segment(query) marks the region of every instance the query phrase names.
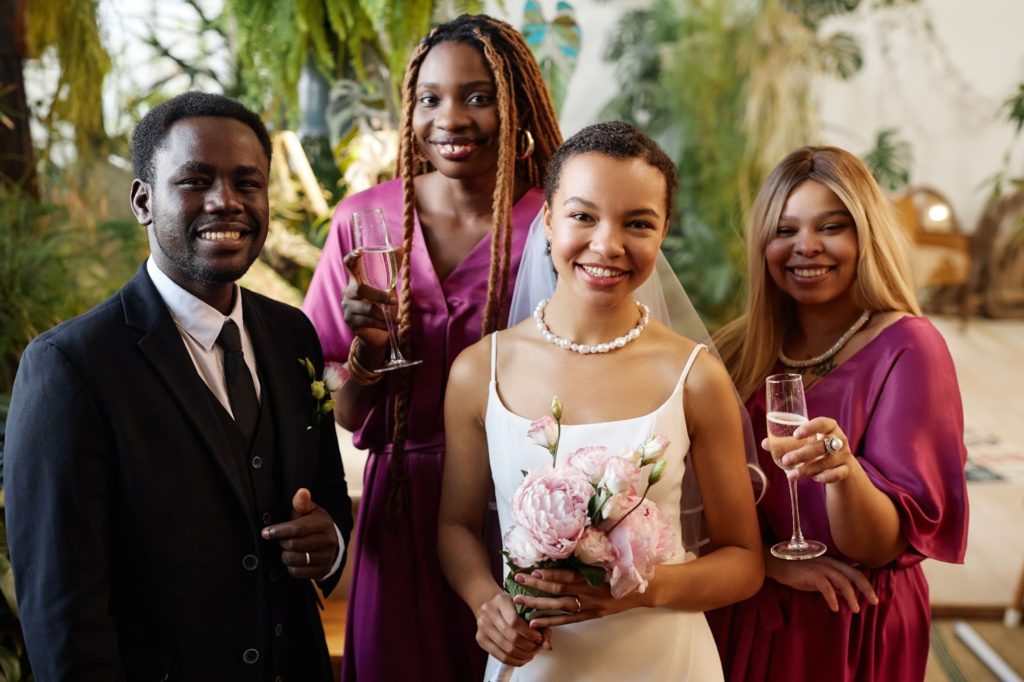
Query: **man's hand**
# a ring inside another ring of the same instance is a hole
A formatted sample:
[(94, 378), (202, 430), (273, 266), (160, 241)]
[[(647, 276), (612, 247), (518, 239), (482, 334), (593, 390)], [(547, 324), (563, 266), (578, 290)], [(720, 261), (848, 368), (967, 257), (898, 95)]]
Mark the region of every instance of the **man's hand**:
[(335, 561), (339, 550), (338, 539), (333, 520), (327, 512), (312, 502), (311, 495), (307, 488), (299, 488), (292, 499), (292, 520), (287, 522), (264, 527), (262, 537), (269, 540), (278, 540), (282, 549), (282, 561), (291, 575), (296, 578), (321, 580), (327, 576)]

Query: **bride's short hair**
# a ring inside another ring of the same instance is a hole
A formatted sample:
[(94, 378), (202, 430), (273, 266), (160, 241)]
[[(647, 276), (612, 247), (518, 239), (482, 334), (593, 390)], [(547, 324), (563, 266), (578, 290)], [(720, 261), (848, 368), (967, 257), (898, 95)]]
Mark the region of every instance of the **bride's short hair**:
[(549, 205), (558, 187), (565, 164), (574, 156), (587, 153), (596, 153), (618, 159), (640, 158), (655, 168), (664, 176), (666, 183), (666, 218), (671, 217), (678, 186), (678, 178), (675, 164), (654, 141), (632, 125), (619, 121), (610, 121), (587, 126), (566, 140), (553, 154), (544, 183), (545, 198)]

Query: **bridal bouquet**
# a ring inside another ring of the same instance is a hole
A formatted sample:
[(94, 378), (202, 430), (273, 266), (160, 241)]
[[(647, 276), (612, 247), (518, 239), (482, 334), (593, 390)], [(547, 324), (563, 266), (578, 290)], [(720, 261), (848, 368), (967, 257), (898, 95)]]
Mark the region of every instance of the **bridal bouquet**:
[[(551, 453), (553, 463), (524, 473), (525, 477), (511, 500), (513, 525), (505, 535), (503, 553), (511, 570), (503, 588), (511, 595), (550, 596), (514, 582), (514, 573), (544, 568), (568, 568), (578, 571), (592, 587), (609, 581), (612, 596), (618, 598), (637, 590), (644, 593), (657, 565), (667, 560), (672, 547), (670, 525), (655, 503), (646, 498), (649, 488), (663, 477), (667, 464), (663, 453), (670, 442), (662, 435), (651, 435), (638, 447), (612, 453), (602, 446), (582, 447), (560, 460), (558, 454), (562, 406), (557, 396), (552, 399), (551, 414), (532, 422), (528, 436)], [(551, 614), (517, 605), (517, 612), (527, 620)]]

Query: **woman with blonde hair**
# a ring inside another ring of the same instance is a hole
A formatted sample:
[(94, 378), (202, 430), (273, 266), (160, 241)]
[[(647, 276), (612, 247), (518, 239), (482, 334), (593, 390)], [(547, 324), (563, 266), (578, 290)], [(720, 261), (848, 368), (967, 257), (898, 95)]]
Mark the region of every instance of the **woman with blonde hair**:
[[(482, 15), (465, 15), (434, 28), (413, 52), (404, 79), (397, 178), (345, 199), (335, 210), (331, 230), (303, 306), (318, 331), (327, 361), (347, 362), (348, 378), (334, 395), (336, 422), (354, 432), (354, 445), (369, 451), (357, 523), (343, 668), (344, 681), (439, 680), (480, 680), (486, 660), (474, 640), (474, 619), (444, 581), (437, 558), (437, 522), (445, 444), (442, 403), (451, 364), (461, 350), (504, 324), (526, 236), (543, 203), (542, 186), (548, 161), (561, 140), (556, 117), (539, 68), (522, 35), (507, 23)], [(396, 300), (359, 282), (349, 223), (353, 211), (381, 208), (394, 244), (402, 245)], [(398, 343), (403, 355), (423, 362), (409, 369), (381, 374), (389, 343), (381, 304), (397, 307)]]
[(804, 536), (825, 543), (825, 556), (803, 560), (778, 559), (765, 549), (767, 581), (754, 598), (709, 614), (729, 680), (923, 680), (929, 644), (930, 612), (927, 584), (920, 563), (926, 558), (961, 563), (966, 546), (967, 504), (964, 474), (963, 415), (954, 367), (942, 336), (920, 312), (911, 286), (902, 233), (888, 201), (864, 165), (855, 156), (835, 147), (805, 147), (792, 152), (770, 173), (753, 206), (748, 235), (748, 299), (745, 313), (715, 338), (761, 438), (766, 436), (765, 378), (780, 371), (803, 375), (809, 419), (792, 434), (804, 443), (781, 458), (786, 471), (774, 465), (767, 451), (760, 454), (770, 486), (758, 509), (766, 548), (791, 536), (792, 522), (787, 476), (796, 481)]

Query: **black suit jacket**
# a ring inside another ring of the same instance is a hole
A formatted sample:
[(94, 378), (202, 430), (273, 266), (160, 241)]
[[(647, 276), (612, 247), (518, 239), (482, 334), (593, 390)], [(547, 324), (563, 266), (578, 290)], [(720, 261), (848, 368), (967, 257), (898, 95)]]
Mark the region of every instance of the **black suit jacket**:
[[(280, 547), (258, 537), (261, 525), (245, 504), (244, 484), (206, 386), (198, 374), (163, 301), (143, 268), (124, 288), (100, 306), (41, 335), (24, 352), (16, 379), (6, 431), (5, 486), (9, 542), (24, 633), (36, 680), (266, 680), (283, 670), (266, 668), (268, 638), (285, 636), (290, 654), (283, 679), (316, 680), (331, 674), (312, 582), (296, 580), (280, 569)], [(331, 414), (314, 423), (310, 380), (297, 358), (308, 357), (322, 373), (322, 353), (312, 325), (299, 310), (243, 290), (244, 321), (254, 343), (264, 396), (269, 395), (274, 425), (280, 505), (273, 521), (286, 521), (295, 489), (309, 487), (315, 503), (327, 509), (348, 543), (353, 521)], [(267, 623), (268, 591), (285, 609), (286, 628)], [(263, 653), (262, 661), (246, 662), (250, 648)], [(329, 591), (338, 582), (338, 573), (320, 586)]]

